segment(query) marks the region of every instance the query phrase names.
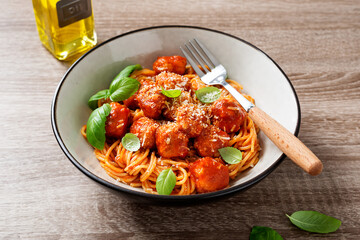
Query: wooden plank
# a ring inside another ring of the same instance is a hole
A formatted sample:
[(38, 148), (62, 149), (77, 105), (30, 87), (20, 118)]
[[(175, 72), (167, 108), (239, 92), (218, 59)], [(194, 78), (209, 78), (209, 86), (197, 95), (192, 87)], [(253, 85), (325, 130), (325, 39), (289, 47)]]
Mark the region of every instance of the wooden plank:
[[(256, 225), (273, 227), (286, 239), (360, 239), (360, 209), (360, 133), (359, 129), (360, 115), (360, 5), (358, 0), (285, 1), (280, 0), (270, 1), (202, 0), (194, 2), (174, 1), (93, 1), (96, 27), (100, 42), (119, 34), (140, 28), (156, 25), (182, 24), (199, 26), (221, 30), (246, 40), (261, 48), (277, 62), (286, 73), (296, 89), (301, 105), (302, 122), (299, 137), (324, 163), (324, 171), (319, 177), (311, 177), (304, 173), (288, 159), (264, 180), (249, 190), (221, 200), (182, 206), (163, 206), (134, 202), (92, 181), (73, 166), (60, 149), (53, 135), (50, 123), (50, 107), (55, 88), (69, 65), (56, 61), (41, 44), (37, 34), (31, 1), (14, 0), (5, 2), (0, 19), (0, 134), (0, 239), (7, 239), (228, 239), (248, 239), (252, 227)], [(294, 227), (285, 215), (300, 210), (316, 210), (343, 220), (338, 232), (324, 235), (307, 233)]]

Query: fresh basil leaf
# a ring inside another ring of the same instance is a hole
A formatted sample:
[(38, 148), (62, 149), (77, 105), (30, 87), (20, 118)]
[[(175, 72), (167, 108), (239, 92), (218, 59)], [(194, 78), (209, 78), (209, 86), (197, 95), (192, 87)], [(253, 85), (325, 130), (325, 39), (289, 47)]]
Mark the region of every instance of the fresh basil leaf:
[(88, 142), (94, 147), (101, 150), (104, 148), (105, 140), (106, 140), (105, 133), (105, 124), (107, 116), (109, 115), (111, 110), (111, 106), (109, 104), (105, 104), (100, 107), (94, 110), (91, 114), (87, 122), (87, 125), (86, 134)]
[(200, 89), (195, 92), (196, 95), (199, 100), (204, 103), (211, 103), (215, 101), (220, 97), (221, 93), (219, 89), (215, 87), (206, 87)]
[(109, 88), (111, 93), (113, 93), (117, 88), (116, 86), (121, 79), (125, 77), (129, 77), (132, 72), (136, 70), (140, 70), (142, 69), (141, 65), (137, 64), (136, 65), (132, 65), (128, 66), (121, 71), (113, 80), (111, 83)]
[(122, 139), (121, 141), (123, 146), (126, 150), (134, 152), (140, 149), (140, 142), (139, 138), (135, 135), (131, 133), (127, 133)]
[(170, 167), (169, 169), (163, 170), (159, 175), (157, 178), (156, 185), (156, 189), (159, 195), (170, 195), (172, 191), (176, 184), (176, 178), (175, 174)]
[(283, 240), (282, 236), (274, 230), (272, 228), (260, 226), (254, 226), (250, 234), (250, 240)]
[(235, 164), (239, 163), (242, 159), (242, 152), (236, 148), (232, 147), (226, 147), (224, 148), (218, 149), (219, 152), (224, 161), (230, 164)]
[(309, 232), (322, 233), (328, 233), (336, 231), (340, 226), (341, 225), (341, 221), (337, 219), (318, 212), (316, 211), (299, 211), (295, 212), (290, 216), (286, 214), (286, 215), (295, 226), (299, 227), (299, 228)]
[(113, 84), (113, 89), (112, 91), (110, 87), (110, 99), (113, 101), (122, 101), (127, 99), (133, 95), (139, 89), (140, 85), (139, 81), (138, 81), (135, 79), (127, 77), (123, 77), (125, 78), (121, 78), (114, 86)]
[(124, 68), (118, 75), (120, 78), (125, 77), (129, 77), (133, 71), (137, 70), (141, 70), (142, 68), (143, 67), (139, 64), (135, 64), (137, 65), (130, 65)]
[(170, 98), (176, 98), (180, 96), (181, 94), (181, 90), (175, 89), (170, 90), (166, 90), (162, 87), (161, 86), (162, 90), (161, 93), (166, 96)]
[(99, 99), (104, 99), (108, 98), (110, 94), (108, 89), (104, 89), (106, 90), (102, 90), (98, 92), (92, 96), (90, 98), (88, 101), (88, 106), (93, 110), (94, 110), (98, 107), (98, 103), (97, 105)]

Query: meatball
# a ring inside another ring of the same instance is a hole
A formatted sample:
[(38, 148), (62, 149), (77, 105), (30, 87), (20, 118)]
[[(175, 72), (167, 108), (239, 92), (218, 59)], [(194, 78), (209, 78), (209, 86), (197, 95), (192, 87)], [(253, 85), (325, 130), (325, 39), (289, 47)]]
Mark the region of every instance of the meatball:
[(219, 128), (224, 131), (228, 133), (232, 133), (237, 132), (240, 128), (246, 117), (246, 113), (244, 109), (236, 102), (232, 101), (231, 99), (225, 98), (220, 98), (214, 102), (211, 108), (212, 118), (212, 123)]
[[(150, 82), (153, 82), (151, 78), (152, 77), (146, 76), (146, 74), (152, 74), (148, 72), (153, 72), (152, 70), (144, 69), (140, 71), (138, 70), (136, 70), (132, 73), (135, 74), (135, 76), (132, 78), (136, 78), (140, 83), (143, 86)], [(139, 103), (137, 99), (137, 96), (139, 92), (138, 90), (137, 92), (127, 99), (123, 101), (124, 105), (133, 110), (135, 110), (139, 108)], [(140, 72), (145, 75), (141, 75), (140, 76), (136, 75), (139, 71)]]
[(179, 56), (165, 56), (161, 57), (158, 57), (156, 61), (153, 64), (153, 69), (155, 72), (157, 74), (164, 71), (176, 73), (181, 75), (185, 73), (186, 62), (186, 58)]
[(223, 164), (222, 164), (220, 159), (216, 159), (209, 157), (204, 157), (206, 158), (201, 158), (191, 164), (189, 170), (191, 174), (190, 177), (195, 180), (195, 184), (196, 190), (199, 193), (213, 192), (214, 191), (220, 190), (228, 186), (229, 182), (229, 171), (227, 167)]
[(137, 93), (134, 94), (129, 98), (123, 101), (124, 105), (131, 109), (135, 110), (135, 109), (139, 108), (139, 104), (137, 98)]
[(168, 90), (171, 89), (189, 89), (190, 85), (190, 82), (188, 78), (175, 73), (167, 72), (162, 72), (156, 76), (156, 84), (163, 87), (163, 88)]
[(175, 157), (183, 158), (187, 156), (189, 152), (188, 144), (189, 140), (186, 134), (180, 131), (178, 125), (175, 123), (170, 123), (160, 126), (156, 131), (156, 145), (159, 153), (161, 157), (168, 158), (177, 158)]
[(179, 97), (175, 98), (168, 98), (166, 103), (166, 107), (162, 113), (165, 118), (169, 120), (175, 121), (176, 119), (177, 114), (177, 110), (181, 105), (186, 104), (192, 103), (194, 102), (189, 92), (183, 91)]
[(121, 138), (125, 135), (130, 115), (130, 111), (127, 107), (116, 102), (112, 102), (110, 103), (111, 109), (110, 113), (107, 117), (106, 123), (105, 124), (105, 128), (106, 136), (110, 137)]
[(142, 82), (136, 98), (139, 104), (139, 106), (143, 111), (145, 116), (155, 119), (159, 118), (160, 115), (165, 106), (166, 97), (161, 93), (161, 89), (154, 82), (150, 80), (147, 80)]
[(206, 128), (204, 128), (200, 135), (194, 140), (194, 146), (197, 151), (198, 154), (203, 157), (218, 157), (221, 155), (218, 151), (218, 149), (229, 146), (230, 137), (227, 133), (212, 125), (210, 125)]
[(155, 148), (156, 144), (155, 139), (155, 135), (156, 131), (159, 126), (159, 125), (156, 121), (146, 117), (141, 117), (133, 123), (130, 129), (130, 132), (136, 135), (140, 140), (141, 146), (146, 149), (151, 149)]
[(188, 134), (189, 137), (192, 138), (199, 136), (202, 131), (204, 127), (207, 127), (207, 122), (206, 113), (205, 111), (194, 104), (187, 104), (183, 105), (177, 109), (177, 122), (179, 126), (180, 130), (181, 130)]

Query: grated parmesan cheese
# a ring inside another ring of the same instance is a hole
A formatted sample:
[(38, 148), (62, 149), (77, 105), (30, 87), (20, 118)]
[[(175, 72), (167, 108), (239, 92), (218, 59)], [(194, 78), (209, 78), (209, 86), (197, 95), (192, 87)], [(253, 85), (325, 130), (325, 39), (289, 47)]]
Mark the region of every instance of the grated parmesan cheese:
[(238, 107), (227, 107), (228, 109), (236, 111), (240, 111), (240, 108)]
[(142, 146), (144, 146), (144, 143), (146, 138), (146, 134), (144, 134), (144, 137), (142, 142)]

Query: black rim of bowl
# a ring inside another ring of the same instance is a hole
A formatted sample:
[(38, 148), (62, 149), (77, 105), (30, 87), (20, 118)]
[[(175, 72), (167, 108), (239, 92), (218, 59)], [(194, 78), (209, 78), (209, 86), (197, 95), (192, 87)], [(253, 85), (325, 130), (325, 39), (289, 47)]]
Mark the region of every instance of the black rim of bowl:
[(69, 74), (75, 66), (92, 52), (109, 42), (133, 33), (163, 28), (188, 28), (209, 31), (224, 35), (238, 40), (250, 46), (263, 54), (273, 62), (285, 77), (290, 85), (296, 100), (298, 112), (298, 119), (294, 135), (297, 136), (300, 128), (301, 116), (300, 106), (297, 94), (292, 84), (287, 76), (277, 63), (262, 50), (250, 43), (238, 37), (220, 31), (197, 26), (175, 25), (164, 25), (162, 26), (156, 26), (145, 28), (143, 28), (127, 32), (111, 38), (101, 43), (90, 50), (78, 59), (66, 72), (57, 87), (53, 99), (51, 109), (51, 122), (53, 131), (56, 139), (62, 150), (70, 161), (82, 172), (87, 176), (95, 181), (112, 189), (138, 196), (156, 200), (177, 201), (183, 201), (197, 199), (197, 200), (206, 199), (227, 195), (244, 190), (254, 185), (271, 173), (283, 160), (286, 156), (283, 154), (266, 170), (256, 177), (238, 185), (214, 192), (201, 194), (177, 196), (162, 195), (152, 194), (144, 192), (135, 191), (116, 185), (96, 176), (80, 164), (71, 154), (63, 142), (57, 127), (56, 118), (56, 107), (58, 94), (64, 82)]

